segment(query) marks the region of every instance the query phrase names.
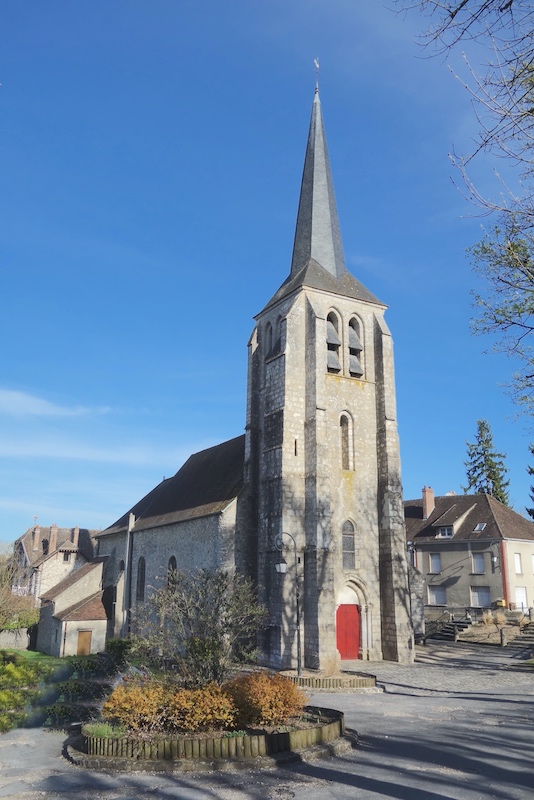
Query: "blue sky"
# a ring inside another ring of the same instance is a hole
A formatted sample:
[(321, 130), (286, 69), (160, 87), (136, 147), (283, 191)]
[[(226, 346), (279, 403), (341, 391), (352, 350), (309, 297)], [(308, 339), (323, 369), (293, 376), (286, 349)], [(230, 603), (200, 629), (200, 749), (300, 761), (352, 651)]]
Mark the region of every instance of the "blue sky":
[[(500, 386), (515, 368), (504, 356), (482, 354), (492, 342), (469, 335), (470, 289), (480, 287), (465, 258), (465, 248), (480, 239), (482, 223), (453, 184), (448, 151), (468, 147), (477, 130), (468, 96), (440, 59), (428, 59), (414, 41), (423, 21), (394, 14), (375, 0), (226, 0), (25, 0), (3, 0), (0, 30), (0, 243), (2, 299), (0, 373), (0, 541), (11, 542), (33, 523), (106, 527), (165, 476), (173, 475), (190, 453), (242, 433), (245, 424), (246, 345), (256, 314), (288, 275), (305, 146), (315, 78), (312, 59), (319, 56), (321, 96), (348, 269), (390, 307), (386, 316), (395, 341), (399, 425), (405, 497), (416, 497), (425, 483), (439, 492), (460, 491), (465, 479), (466, 440), (473, 441), (478, 417), (490, 420), (496, 446), (508, 454), (512, 504), (521, 512), (529, 499), (529, 433)], [(479, 187), (496, 192), (490, 162), (474, 167)]]

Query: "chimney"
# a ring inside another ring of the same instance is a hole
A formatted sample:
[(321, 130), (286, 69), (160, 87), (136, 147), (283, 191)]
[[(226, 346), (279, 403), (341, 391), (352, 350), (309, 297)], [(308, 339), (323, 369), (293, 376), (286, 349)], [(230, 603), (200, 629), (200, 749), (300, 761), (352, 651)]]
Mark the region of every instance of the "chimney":
[(424, 486), (422, 490), (422, 500), (423, 518), (424, 520), (428, 519), (434, 510), (435, 506), (434, 492), (431, 487)]
[(50, 553), (54, 552), (57, 548), (58, 525), (55, 523), (50, 526), (50, 532), (49, 551)]
[(72, 542), (75, 547), (78, 547), (79, 535), (79, 528), (80, 527), (76, 526), (73, 528), (72, 535)]
[(40, 534), (40, 526), (36, 525), (35, 526), (33, 532), (32, 547), (33, 551), (37, 551), (39, 549), (38, 546), (38, 542)]

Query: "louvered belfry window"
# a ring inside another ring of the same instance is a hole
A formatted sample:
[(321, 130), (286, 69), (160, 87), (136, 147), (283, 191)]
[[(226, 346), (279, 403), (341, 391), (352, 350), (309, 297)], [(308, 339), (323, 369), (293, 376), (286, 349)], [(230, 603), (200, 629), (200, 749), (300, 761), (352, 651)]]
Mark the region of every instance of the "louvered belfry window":
[(358, 322), (355, 318), (351, 318), (349, 325), (349, 372), (352, 377), (363, 377), (362, 356), (363, 347), (360, 336), (360, 327)]
[(327, 371), (336, 374), (341, 371), (340, 350), (342, 342), (339, 336), (339, 325), (337, 316), (332, 312), (327, 315)]

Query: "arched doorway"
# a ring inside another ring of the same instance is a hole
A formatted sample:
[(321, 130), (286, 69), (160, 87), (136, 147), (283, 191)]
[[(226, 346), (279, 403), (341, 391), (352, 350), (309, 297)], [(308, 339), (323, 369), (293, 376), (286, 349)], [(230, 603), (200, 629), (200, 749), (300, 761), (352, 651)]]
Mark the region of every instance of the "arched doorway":
[(340, 602), (336, 610), (336, 646), (340, 656), (341, 660), (353, 660), (361, 657), (361, 611), (356, 593), (348, 586), (343, 589), (339, 599)]

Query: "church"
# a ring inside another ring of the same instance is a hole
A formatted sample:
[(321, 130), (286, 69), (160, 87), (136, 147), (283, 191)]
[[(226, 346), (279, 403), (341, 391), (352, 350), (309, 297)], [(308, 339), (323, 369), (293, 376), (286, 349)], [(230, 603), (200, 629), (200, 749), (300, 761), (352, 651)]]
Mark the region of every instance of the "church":
[(171, 569), (195, 570), (201, 568), (235, 570), (255, 581), (260, 601), (268, 608), (268, 623), (260, 641), (260, 663), (276, 669), (296, 667), (297, 661), (307, 668), (323, 669), (335, 659), (413, 660), (413, 639), (396, 413), (392, 338), (383, 316), (387, 307), (346, 269), (318, 88), (316, 87), (307, 143), (290, 273), (257, 315), (248, 346), (248, 382), (245, 434), (191, 456), (174, 477), (162, 481), (114, 524), (97, 535), (99, 560), (103, 563), (103, 588), (115, 587), (107, 635), (127, 635), (130, 612)]

